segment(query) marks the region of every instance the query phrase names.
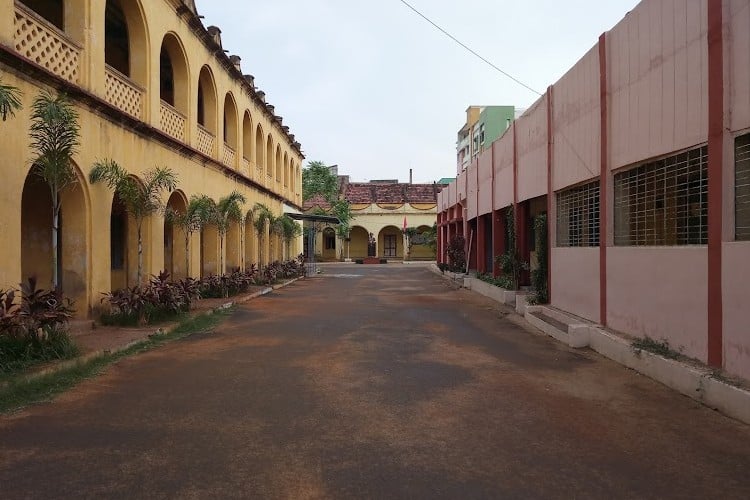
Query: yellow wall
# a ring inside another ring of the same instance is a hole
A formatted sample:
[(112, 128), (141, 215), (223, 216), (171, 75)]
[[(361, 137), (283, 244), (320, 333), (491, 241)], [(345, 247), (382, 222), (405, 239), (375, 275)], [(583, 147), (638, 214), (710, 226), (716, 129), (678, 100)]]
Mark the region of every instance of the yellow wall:
[[(0, 208), (4, 215), (0, 230), (7, 244), (0, 246), (0, 287), (16, 286), (26, 274), (38, 274), (41, 286), (49, 286), (51, 275), (51, 237), (44, 234), (51, 225), (44, 218), (39, 195), (21, 203), (32, 154), (27, 144), (32, 100), (55, 81), (53, 73), (69, 82), (56, 86), (71, 96), (80, 118), (81, 146), (75, 157), (81, 183), (63, 194), (62, 280), (67, 293), (76, 299), (78, 312), (83, 316), (99, 305), (100, 294), (128, 282), (134, 285), (137, 261), (134, 223), (128, 223), (127, 267), (118, 273), (110, 270), (110, 217), (114, 195), (105, 185), (90, 185), (86, 179), (93, 163), (104, 158), (115, 160), (138, 178), (154, 166), (168, 166), (177, 173), (179, 188), (186, 200), (198, 193), (218, 199), (236, 189), (247, 197), (246, 212), (257, 202), (266, 204), (278, 216), (284, 203), (298, 207), (301, 203), (301, 167), (303, 157), (264, 103), (221, 63), (220, 56), (205, 46), (188, 24), (186, 15), (179, 18), (169, 1), (149, 2), (122, 0), (131, 39), (131, 79), (115, 81), (104, 65), (105, 0), (65, 0), (65, 33), (56, 37), (63, 42), (45, 49), (57, 57), (43, 57), (35, 61), (50, 73), (31, 76), (24, 73), (29, 67), (23, 62), (32, 56), (20, 39), (15, 41), (13, 20), (16, 12), (38, 30), (55, 31), (9, 0), (0, 0), (0, 43), (18, 50), (17, 57), (8, 64), (0, 62), (0, 77), (4, 83), (21, 88), (23, 109), (13, 118), (1, 123), (0, 160), (4, 181), (0, 187)], [(163, 215), (154, 215), (143, 225), (144, 275), (154, 274), (170, 265), (184, 276), (184, 235), (174, 230), (171, 256), (165, 256), (165, 229)], [(182, 113), (184, 135), (172, 138), (175, 128), (164, 120), (170, 108), (162, 104), (159, 94), (159, 56), (164, 39), (173, 53), (183, 54), (184, 59), (172, 61), (175, 71), (175, 108)], [(202, 69), (208, 76), (215, 96), (214, 123), (206, 127), (217, 132), (208, 155), (200, 154), (206, 136), (197, 124), (198, 79)], [(200, 234), (192, 235), (190, 249), (190, 276), (200, 276), (202, 259), (205, 271), (217, 272), (219, 259), (217, 231), (207, 229), (201, 250)], [(225, 240), (225, 263), (227, 268), (257, 262), (257, 242), (240, 237), (240, 227), (234, 227)], [(265, 175), (275, 171), (276, 161), (255, 148), (258, 135), (283, 157), (279, 177)], [(232, 137), (224, 138), (221, 124), (227, 105)], [(140, 107), (134, 106), (135, 98), (140, 92)], [(225, 141), (232, 146), (233, 152), (223, 146)], [(30, 222), (22, 232), (22, 220)], [(301, 248), (301, 242), (294, 242), (295, 249)], [(255, 179), (263, 188), (251, 185)], [(137, 116), (128, 119), (127, 111)], [(40, 37), (32, 42), (43, 44)]]
[[(378, 257), (384, 257), (384, 243), (383, 234), (397, 234), (397, 256), (391, 259), (404, 259), (404, 244), (402, 232), (404, 217), (406, 217), (408, 227), (432, 227), (436, 222), (436, 204), (422, 204), (414, 206), (408, 203), (391, 205), (365, 204), (353, 205), (358, 210), (352, 210), (353, 218), (350, 223), (349, 258), (353, 260), (366, 257), (369, 233), (373, 234), (376, 240), (376, 252)], [(327, 260), (343, 255), (346, 259), (347, 251), (346, 242), (337, 239), (337, 255), (324, 253), (322, 237), (319, 232), (316, 241), (315, 253)], [(410, 258), (429, 259), (434, 257), (429, 249), (425, 250), (419, 246), (413, 246)], [(338, 252), (339, 247), (344, 254)], [(390, 206), (397, 207), (390, 210)]]

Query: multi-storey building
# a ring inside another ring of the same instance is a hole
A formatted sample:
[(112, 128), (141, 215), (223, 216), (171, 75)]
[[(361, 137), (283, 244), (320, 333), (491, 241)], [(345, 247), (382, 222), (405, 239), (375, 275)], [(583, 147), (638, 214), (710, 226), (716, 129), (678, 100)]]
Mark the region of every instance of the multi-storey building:
[[(301, 147), (249, 75), (241, 73), (239, 56), (224, 54), (219, 27), (204, 28), (191, 0), (0, 0), (0, 80), (22, 90), (22, 111), (1, 125), (0, 158), (4, 181), (0, 187), (0, 203), (4, 216), (0, 225), (5, 244), (0, 247), (0, 286), (16, 286), (25, 276), (36, 275), (45, 287), (51, 280), (51, 201), (49, 189), (30, 171), (29, 125), (32, 100), (45, 89), (69, 95), (80, 118), (81, 145), (74, 158), (78, 182), (63, 193), (59, 249), (62, 291), (75, 299), (79, 315), (90, 314), (103, 293), (135, 282), (137, 254), (134, 226), (116, 196), (104, 185), (89, 183), (87, 173), (97, 160), (111, 158), (137, 177), (155, 166), (169, 166), (178, 176), (179, 189), (165, 196), (164, 204), (183, 212), (191, 196), (205, 193), (216, 200), (236, 190), (246, 197), (245, 211), (260, 201), (277, 214), (301, 206)], [(157, 213), (145, 222), (143, 255), (146, 274), (166, 269), (177, 277), (223, 272), (218, 263), (224, 261), (228, 269), (278, 257), (268, 252), (270, 238), (264, 238), (265, 251), (261, 251), (251, 224), (233, 223), (228, 231), (221, 260), (219, 236), (213, 227), (189, 238), (190, 260), (186, 263), (184, 235)], [(301, 240), (295, 243), (295, 251), (301, 249)]]
[(458, 131), (457, 146), (457, 172), (459, 173), (466, 169), (470, 163), (508, 128), (515, 117), (516, 112), (514, 106), (470, 106), (466, 111), (466, 124)]
[(531, 224), (536, 214), (547, 213), (550, 306), (626, 334), (663, 341), (683, 354), (750, 380), (750, 335), (746, 313), (750, 279), (750, 13), (749, 0), (644, 0), (592, 47), (562, 78), (555, 83), (447, 188), (439, 194), (439, 259), (445, 259), (445, 245), (454, 234), (474, 235), (468, 255), (471, 269), (499, 272), (495, 258), (506, 252), (506, 211), (513, 206), (518, 250), (524, 261), (533, 263), (536, 244)]

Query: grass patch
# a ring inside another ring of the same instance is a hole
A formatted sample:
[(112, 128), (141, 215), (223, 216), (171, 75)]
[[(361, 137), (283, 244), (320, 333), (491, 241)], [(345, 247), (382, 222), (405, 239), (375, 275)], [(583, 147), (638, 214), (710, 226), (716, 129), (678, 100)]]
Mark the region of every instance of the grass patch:
[(155, 335), (124, 350), (109, 354), (104, 354), (84, 362), (79, 363), (52, 373), (30, 378), (20, 375), (0, 386), (0, 413), (8, 413), (22, 408), (31, 404), (47, 401), (85, 380), (101, 373), (110, 365), (122, 359), (151, 350), (171, 341), (183, 338), (193, 334), (209, 331), (215, 327), (231, 314), (232, 308), (208, 314), (204, 314), (183, 320), (176, 328), (167, 334)]
[(632, 347), (637, 350), (644, 350), (661, 356), (669, 359), (673, 359), (677, 360), (686, 358), (682, 354), (672, 349), (667, 341), (659, 341), (646, 337), (637, 339), (632, 342)]
[(7, 379), (36, 365), (55, 360), (71, 359), (79, 355), (79, 350), (66, 331), (59, 329), (48, 329), (45, 338), (40, 339), (35, 335), (25, 335), (18, 337), (0, 336), (0, 382)]

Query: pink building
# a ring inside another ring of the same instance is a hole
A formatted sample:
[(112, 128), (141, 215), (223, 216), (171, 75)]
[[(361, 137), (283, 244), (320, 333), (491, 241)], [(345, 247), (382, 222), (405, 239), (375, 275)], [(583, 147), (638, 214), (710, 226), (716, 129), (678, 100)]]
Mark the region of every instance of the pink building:
[(750, 380), (750, 320), (743, 313), (750, 295), (750, 0), (644, 0), (611, 30), (511, 126), (509, 130), (438, 195), (439, 259), (444, 262), (447, 243), (454, 234), (464, 234), (471, 245), (468, 251), (470, 269), (498, 274), (493, 258), (505, 252), (505, 210), (514, 205), (518, 248), (525, 260), (534, 262), (533, 216), (548, 213), (550, 305), (628, 335), (667, 341), (676, 351)]

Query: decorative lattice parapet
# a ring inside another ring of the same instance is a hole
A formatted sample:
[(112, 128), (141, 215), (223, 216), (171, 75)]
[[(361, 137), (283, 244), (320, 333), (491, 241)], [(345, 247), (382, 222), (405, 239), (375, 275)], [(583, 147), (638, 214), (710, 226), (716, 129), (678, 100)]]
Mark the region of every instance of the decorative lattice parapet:
[(21, 4), (15, 3), (15, 24), (14, 44), (17, 52), (57, 75), (75, 84), (79, 83), (80, 70), (79, 63), (81, 48), (67, 38), (65, 34)]
[(250, 161), (243, 157), (242, 162), (242, 173), (248, 177), (252, 176)]
[(225, 166), (235, 168), (236, 154), (235, 150), (225, 143), (223, 149), (223, 155), (222, 160)]
[(186, 117), (166, 102), (161, 101), (160, 114), (160, 129), (170, 136), (184, 143), (185, 141)]
[(106, 69), (105, 92), (105, 97), (108, 102), (119, 109), (137, 118), (141, 118), (142, 101), (143, 91), (133, 81), (107, 65)]
[(197, 139), (197, 149), (205, 155), (213, 157), (214, 148), (215, 136), (209, 132), (209, 131), (199, 124), (198, 126)]
[(263, 179), (263, 167), (259, 164), (257, 164), (256, 167), (256, 181), (257, 179), (260, 183)]

